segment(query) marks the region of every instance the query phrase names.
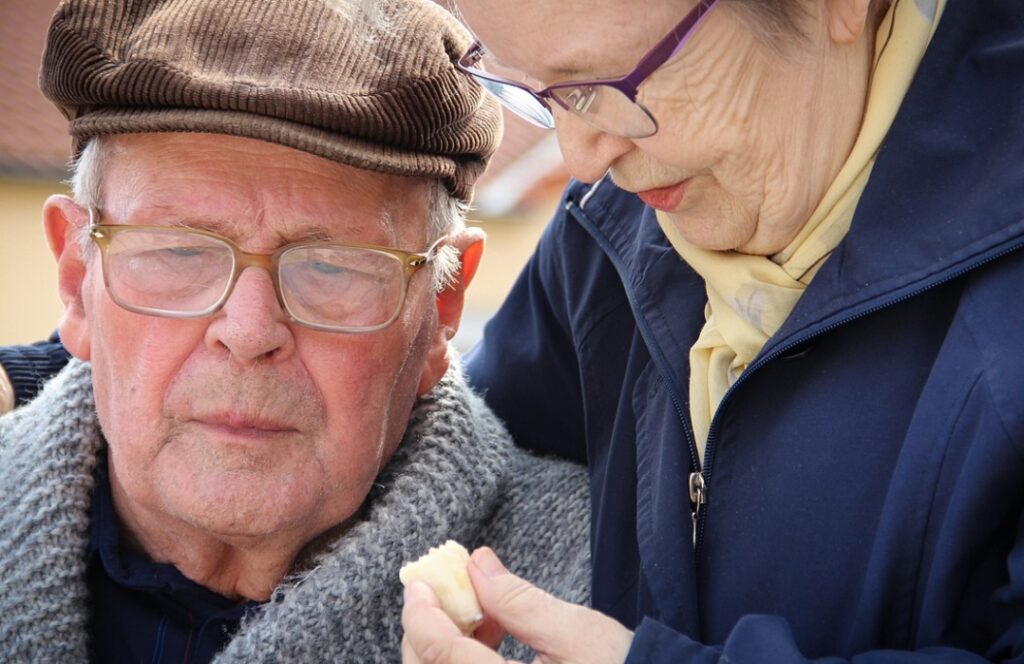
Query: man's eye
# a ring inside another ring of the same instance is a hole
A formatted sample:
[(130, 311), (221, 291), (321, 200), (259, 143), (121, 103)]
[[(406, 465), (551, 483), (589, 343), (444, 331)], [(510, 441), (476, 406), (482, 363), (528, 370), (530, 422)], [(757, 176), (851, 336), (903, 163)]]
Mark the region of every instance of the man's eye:
[(309, 264), (310, 268), (318, 273), (326, 275), (335, 275), (340, 273), (344, 270), (339, 266), (331, 263), (321, 262), (314, 262)]
[(165, 250), (171, 257), (178, 258), (186, 258), (199, 256), (208, 251), (204, 248), (188, 247), (170, 247)]

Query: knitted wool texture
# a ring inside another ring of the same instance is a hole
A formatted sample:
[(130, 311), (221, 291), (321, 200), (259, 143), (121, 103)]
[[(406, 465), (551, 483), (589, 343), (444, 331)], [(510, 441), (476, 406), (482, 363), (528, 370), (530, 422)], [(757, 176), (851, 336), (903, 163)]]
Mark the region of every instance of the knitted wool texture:
[(211, 132), (255, 138), (291, 147), (362, 169), (440, 179), (456, 197), (468, 202), (474, 185), (501, 138), (501, 117), (497, 102), (454, 66), (470, 45), (471, 35), (450, 15), (430, 0), (379, 0), (375, 3), (333, 0), (63, 0), (51, 21), (40, 76), (40, 89), (68, 117), (77, 155), (88, 138), (99, 135), (147, 132)]
[[(215, 662), (400, 662), (401, 564), (451, 537), (470, 547), (490, 544), (513, 570), (568, 601), (588, 603), (590, 584), (588, 482), (584, 468), (564, 462), (534, 457), (512, 446), (503, 427), (466, 385), (456, 367), (415, 408), (401, 446), (372, 489), (362, 519), (342, 534), (329, 536), (306, 566), (282, 581), (270, 600), (247, 618)], [(95, 414), (89, 365), (74, 360), (31, 404), (0, 418), (0, 564), (5, 580), (0, 586), (0, 649), (6, 662), (87, 661), (88, 593), (85, 580), (90, 506), (97, 458), (104, 445)], [(532, 657), (522, 645), (506, 641), (503, 654), (527, 661)]]

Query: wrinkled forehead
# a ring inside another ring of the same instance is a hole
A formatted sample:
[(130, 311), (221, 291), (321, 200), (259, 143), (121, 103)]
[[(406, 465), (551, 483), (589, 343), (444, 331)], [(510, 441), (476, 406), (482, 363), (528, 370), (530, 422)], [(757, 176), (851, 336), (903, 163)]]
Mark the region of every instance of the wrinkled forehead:
[(564, 1), (540, 0), (456, 0), (461, 17), (486, 48), (501, 63), (546, 83), (575, 78), (600, 77), (625, 73), (696, 4), (695, 0), (676, 2), (669, 0), (641, 0), (637, 2), (568, 0)]
[(303, 240), (332, 240), (420, 248), (427, 236), (429, 181), (423, 178), (405, 177), (355, 168), (294, 149), (255, 139), (215, 134), (142, 134), (105, 137), (101, 147), (102, 209), (112, 223), (185, 225), (213, 231), (235, 240), (244, 246), (271, 249), (281, 244)]

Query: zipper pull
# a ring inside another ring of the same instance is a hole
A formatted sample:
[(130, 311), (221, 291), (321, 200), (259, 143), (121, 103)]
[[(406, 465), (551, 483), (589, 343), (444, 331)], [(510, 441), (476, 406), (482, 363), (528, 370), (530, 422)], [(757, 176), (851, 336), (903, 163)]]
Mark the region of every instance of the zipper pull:
[(693, 545), (696, 549), (697, 531), (697, 522), (701, 510), (701, 506), (706, 504), (707, 500), (707, 493), (703, 477), (700, 472), (694, 472), (689, 475), (688, 481), (689, 495), (693, 508), (691, 516), (692, 522)]

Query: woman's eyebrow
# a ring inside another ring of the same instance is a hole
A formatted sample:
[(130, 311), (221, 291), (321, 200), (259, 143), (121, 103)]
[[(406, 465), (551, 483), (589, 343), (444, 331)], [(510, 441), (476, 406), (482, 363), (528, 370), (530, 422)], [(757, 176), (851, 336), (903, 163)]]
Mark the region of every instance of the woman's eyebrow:
[(545, 65), (545, 73), (549, 75), (552, 80), (568, 81), (569, 80), (576, 80), (587, 77), (582, 75), (583, 70), (579, 63), (571, 61), (563, 64)]

